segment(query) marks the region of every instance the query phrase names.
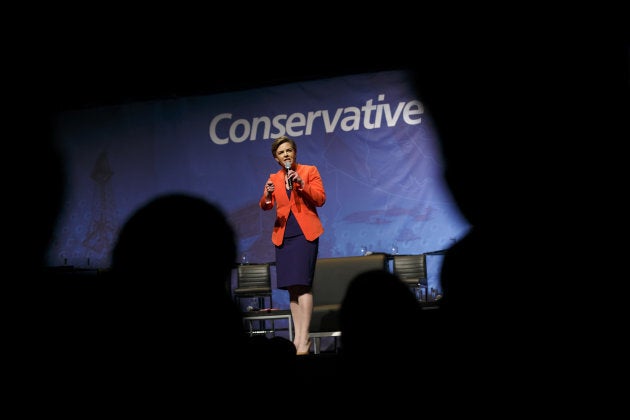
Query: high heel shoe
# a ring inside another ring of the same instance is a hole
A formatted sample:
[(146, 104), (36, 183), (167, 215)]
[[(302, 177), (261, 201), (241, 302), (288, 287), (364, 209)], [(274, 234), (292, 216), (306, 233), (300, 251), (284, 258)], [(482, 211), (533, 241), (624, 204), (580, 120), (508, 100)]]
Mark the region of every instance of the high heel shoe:
[(307, 342), (307, 350), (302, 352), (298, 351), (296, 354), (299, 356), (302, 355), (309, 355), (310, 353), (311, 341), (310, 338)]

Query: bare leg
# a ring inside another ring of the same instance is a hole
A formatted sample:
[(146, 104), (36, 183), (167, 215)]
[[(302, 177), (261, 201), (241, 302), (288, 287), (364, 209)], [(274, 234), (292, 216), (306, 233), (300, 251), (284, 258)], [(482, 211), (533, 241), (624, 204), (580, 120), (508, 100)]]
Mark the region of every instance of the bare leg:
[(313, 296), (310, 288), (305, 286), (294, 286), (289, 288), (290, 307), (292, 315), (294, 327), (294, 343), (298, 354), (308, 354), (311, 343), (309, 339), (309, 330), (313, 307)]

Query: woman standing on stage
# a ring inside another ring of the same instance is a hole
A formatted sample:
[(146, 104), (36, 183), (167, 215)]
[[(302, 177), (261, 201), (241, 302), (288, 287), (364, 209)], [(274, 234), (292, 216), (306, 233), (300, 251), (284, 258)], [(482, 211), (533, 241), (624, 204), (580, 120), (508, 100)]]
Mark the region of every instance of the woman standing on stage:
[(294, 344), (298, 355), (305, 355), (309, 353), (311, 342), (309, 338), (309, 329), (313, 307), (312, 285), (318, 253), (319, 238), (324, 231), (323, 226), (317, 212), (317, 207), (322, 207), (327, 199), (321, 177), (316, 166), (297, 163), (297, 147), (295, 141), (285, 135), (274, 140), (271, 147), (272, 155), (281, 168), (278, 172), (271, 174), (267, 180), (259, 204), (263, 210), (270, 210), (276, 205), (276, 217), (272, 234), (272, 242), (275, 246), (277, 287), (288, 291), (295, 333)]

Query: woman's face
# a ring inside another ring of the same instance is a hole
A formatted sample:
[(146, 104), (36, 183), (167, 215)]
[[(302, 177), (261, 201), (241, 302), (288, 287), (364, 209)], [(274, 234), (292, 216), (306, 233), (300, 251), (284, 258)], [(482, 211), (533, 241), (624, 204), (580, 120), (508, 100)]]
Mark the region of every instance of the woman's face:
[(276, 155), (275, 159), (281, 166), (286, 167), (286, 161), (293, 168), (295, 164), (296, 153), (292, 146), (290, 142), (285, 142), (278, 147), (276, 151)]

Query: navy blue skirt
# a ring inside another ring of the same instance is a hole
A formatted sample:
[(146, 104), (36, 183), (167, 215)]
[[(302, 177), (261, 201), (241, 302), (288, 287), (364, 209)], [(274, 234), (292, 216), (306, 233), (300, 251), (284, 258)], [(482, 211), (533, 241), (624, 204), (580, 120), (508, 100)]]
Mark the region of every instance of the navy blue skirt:
[(307, 241), (303, 234), (296, 236), (285, 237), (282, 246), (275, 246), (276, 254), (276, 272), (277, 288), (286, 290), (288, 287), (297, 285), (308, 286), (312, 286), (315, 268), (318, 252), (318, 238), (313, 241)]

